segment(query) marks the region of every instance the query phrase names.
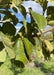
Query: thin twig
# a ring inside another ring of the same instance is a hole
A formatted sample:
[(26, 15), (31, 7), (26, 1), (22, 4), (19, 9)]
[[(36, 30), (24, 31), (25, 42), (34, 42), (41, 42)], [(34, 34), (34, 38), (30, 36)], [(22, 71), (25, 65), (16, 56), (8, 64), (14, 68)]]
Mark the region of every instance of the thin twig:
[(5, 21), (0, 21), (0, 23), (12, 22), (10, 21), (12, 20), (3, 20)]
[(39, 32), (35, 35), (39, 35), (37, 36), (42, 35), (40, 34), (44, 33), (51, 31), (54, 32), (54, 26), (51, 27), (43, 31), (42, 32), (42, 33), (41, 32)]
[(0, 23), (5, 23), (7, 21), (0, 21)]

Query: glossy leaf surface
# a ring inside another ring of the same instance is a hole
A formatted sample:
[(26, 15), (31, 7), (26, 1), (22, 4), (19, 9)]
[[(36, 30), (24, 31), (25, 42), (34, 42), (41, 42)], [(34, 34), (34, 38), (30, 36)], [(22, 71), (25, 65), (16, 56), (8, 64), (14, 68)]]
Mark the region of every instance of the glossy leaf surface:
[(41, 31), (46, 27), (47, 23), (46, 18), (45, 19), (42, 15), (35, 13), (37, 12), (31, 11), (31, 13), (35, 21), (38, 25), (38, 26)]
[(15, 58), (15, 53), (11, 45), (11, 42), (9, 38), (1, 32), (0, 31), (0, 35), (3, 43), (7, 51), (10, 58), (11, 59)]
[(14, 47), (16, 55), (16, 60), (18, 60), (24, 63), (24, 65), (27, 61), (27, 60), (24, 49), (22, 40), (21, 39), (17, 39), (14, 44)]

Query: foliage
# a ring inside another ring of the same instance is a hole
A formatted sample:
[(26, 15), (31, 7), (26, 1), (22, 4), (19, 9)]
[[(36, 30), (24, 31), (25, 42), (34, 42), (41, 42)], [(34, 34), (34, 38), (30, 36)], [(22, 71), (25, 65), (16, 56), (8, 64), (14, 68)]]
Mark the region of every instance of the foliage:
[[(53, 2), (53, 0), (32, 0), (37, 2), (42, 6), (43, 10), (43, 15), (41, 15), (33, 11), (32, 12), (32, 8), (29, 8), (29, 14), (31, 17), (30, 16), (31, 20), (31, 23), (27, 23), (26, 21), (26, 17), (27, 13), (25, 7), (21, 4), (23, 4), (23, 1), (21, 0), (0, 0), (0, 23), (2, 23), (2, 25), (0, 27), (0, 67), (1, 65), (0, 70), (0, 75), (2, 72), (2, 75), (6, 75), (7, 72), (9, 73), (7, 75), (14, 75), (16, 70), (17, 74), (18, 73), (17, 69), (19, 68), (17, 67), (21, 67), (23, 68), (26, 63), (30, 61), (30, 62), (34, 59), (32, 58), (36, 58), (36, 55), (37, 54), (38, 57), (40, 53), (41, 56), (39, 57), (43, 57), (44, 60), (50, 59), (50, 55), (53, 54), (54, 54), (54, 50), (53, 45), (51, 42), (52, 41), (50, 41), (45, 38), (44, 39), (44, 34), (42, 32), (47, 25), (48, 23), (50, 26), (54, 26), (54, 6), (51, 6), (47, 7), (48, 1)], [(16, 13), (18, 13), (17, 7), (19, 9), (23, 16), (23, 20), (22, 22), (18, 20), (18, 19), (15, 14), (11, 11), (9, 10), (11, 9)], [(17, 34), (16, 33), (16, 29), (15, 27), (18, 23), (22, 23), (23, 25)], [(45, 19), (44, 15), (46, 8), (47, 10), (47, 16)], [(40, 36), (36, 34), (39, 32), (41, 32), (41, 35)], [(2, 19), (1, 14), (4, 14), (4, 16)], [(39, 50), (40, 52), (37, 51)], [(29, 0), (25, 0), (27, 1)], [(53, 37), (52, 39), (54, 39)], [(39, 45), (39, 49), (38, 47)], [(37, 53), (35, 54), (33, 53)], [(14, 66), (14, 70), (13, 68)], [(54, 38), (54, 35), (53, 36)], [(9, 65), (11, 66), (8, 66)]]
[(37, 68), (41, 70), (41, 71), (45, 73), (45, 75), (47, 74), (47, 75), (51, 74), (52, 75), (54, 72), (54, 65), (53, 67), (54, 63), (53, 64), (54, 60), (54, 59), (52, 59), (46, 62), (45, 60), (45, 62), (41, 61), (38, 60), (40, 59), (34, 61), (34, 62)]
[(28, 75), (26, 74), (31, 75), (38, 75), (36, 74), (41, 75), (45, 75), (40, 69), (34, 68), (30, 69), (32, 68), (25, 67), (24, 70), (26, 70), (22, 73), (18, 75), (25, 75), (23, 74)]

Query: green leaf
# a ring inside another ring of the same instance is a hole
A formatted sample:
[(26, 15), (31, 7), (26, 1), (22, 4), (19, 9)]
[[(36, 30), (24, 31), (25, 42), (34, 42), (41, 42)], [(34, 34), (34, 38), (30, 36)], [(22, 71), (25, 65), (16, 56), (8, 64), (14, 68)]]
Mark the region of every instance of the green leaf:
[(26, 18), (26, 13), (27, 15), (25, 7), (19, 4), (18, 6), (17, 6), (24, 17)]
[(3, 65), (8, 67), (9, 70), (12, 66), (11, 60), (10, 59), (8, 55), (7, 56), (5, 62), (4, 61)]
[(35, 47), (36, 51), (36, 59), (39, 59), (44, 60), (44, 56), (42, 52), (42, 42), (40, 41), (41, 40), (35, 37), (35, 41), (36, 43)]
[(17, 13), (18, 11), (16, 7), (11, 8), (13, 9), (13, 11)]
[[(54, 6), (49, 6), (47, 9), (47, 17), (48, 25), (53, 26), (54, 24), (54, 13), (53, 15), (54, 11)], [(50, 12), (50, 10), (51, 10), (51, 11)]]
[(33, 46), (31, 42), (26, 38), (23, 38), (24, 43), (26, 51), (30, 59), (32, 59), (33, 53)]
[(6, 9), (6, 8), (10, 9), (10, 5), (0, 5), (0, 9)]
[(6, 59), (6, 53), (4, 48), (1, 52), (0, 50), (0, 62), (4, 62)]
[[(53, 15), (54, 11), (54, 6), (49, 6), (47, 9), (47, 15)], [(50, 12), (50, 10), (51, 10), (51, 11)]]
[(11, 21), (11, 23), (12, 21), (15, 26), (18, 22), (18, 19), (13, 12), (6, 10), (7, 11), (3, 10), (0, 10), (0, 14), (1, 13), (5, 15), (3, 19), (4, 20), (10, 19)]
[(16, 55), (16, 60), (18, 60), (24, 63), (24, 65), (27, 61), (27, 60), (24, 50), (23, 43), (21, 39), (20, 38), (16, 40), (13, 46), (14, 46), (15, 51)]
[(16, 6), (21, 3), (17, 0), (12, 0), (12, 4), (16, 5)]
[(40, 39), (36, 38), (35, 37), (36, 45), (36, 49), (39, 50), (40, 50), (41, 44)]
[(7, 34), (11, 36), (15, 35), (16, 31), (16, 28), (13, 26), (14, 25), (9, 22), (7, 22), (3, 24), (2, 29), (3, 33), (6, 34)]
[(5, 4), (9, 4), (13, 1), (11, 0), (0, 0), (0, 4), (5, 5)]
[(20, 4), (24, 3), (23, 2), (22, 0), (12, 0), (12, 3), (17, 6)]
[(10, 58), (11, 59), (15, 58), (15, 53), (13, 47), (11, 46), (11, 42), (9, 38), (1, 32), (0, 33), (1, 39), (7, 51)]
[(38, 25), (38, 26), (41, 31), (46, 27), (47, 23), (46, 18), (45, 17), (41, 15), (36, 13), (37, 12), (31, 11), (31, 13), (35, 21)]
[(0, 71), (0, 75), (7, 75), (5, 74), (10, 75), (14, 75), (13, 71), (10, 69), (12, 68), (11, 63), (9, 58), (8, 57), (2, 65), (1, 64)]
[(4, 46), (2, 42), (0, 40), (0, 52), (4, 47)]
[(9, 69), (7, 69), (9, 68), (5, 66), (1, 66), (0, 69), (0, 75), (7, 75), (5, 74), (10, 75), (14, 75), (12, 71)]

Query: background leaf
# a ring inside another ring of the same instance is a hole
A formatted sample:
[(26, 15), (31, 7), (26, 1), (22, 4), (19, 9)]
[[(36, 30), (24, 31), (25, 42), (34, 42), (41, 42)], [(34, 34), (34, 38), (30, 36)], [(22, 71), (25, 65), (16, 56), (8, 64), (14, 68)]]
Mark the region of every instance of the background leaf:
[(53, 46), (48, 40), (44, 40), (44, 42), (49, 52), (52, 52), (53, 50)]

